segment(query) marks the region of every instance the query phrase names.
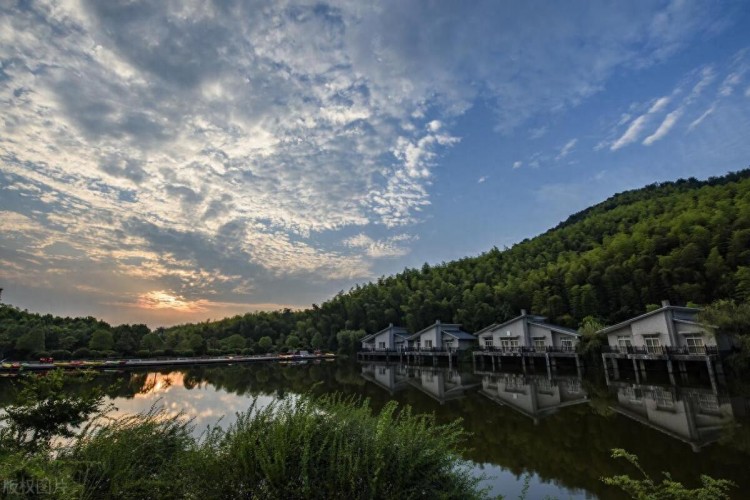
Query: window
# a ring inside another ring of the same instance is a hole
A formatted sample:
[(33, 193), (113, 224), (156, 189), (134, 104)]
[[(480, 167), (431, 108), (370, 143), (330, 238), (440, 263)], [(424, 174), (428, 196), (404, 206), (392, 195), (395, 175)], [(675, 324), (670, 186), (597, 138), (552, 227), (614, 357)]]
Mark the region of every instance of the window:
[(378, 344), (378, 348), (381, 349), (385, 349), (386, 347), (386, 343), (384, 342), (379, 342)]
[(572, 339), (564, 338), (565, 339), (561, 339), (561, 346), (563, 350), (568, 351), (572, 351), (573, 349), (573, 343)]
[(491, 348), (493, 345), (493, 341), (492, 337), (488, 337), (484, 339), (484, 344), (485, 348)]
[(431, 349), (433, 346), (433, 341), (431, 340), (425, 340), (424, 343), (424, 348), (429, 349)]
[(689, 354), (704, 354), (705, 350), (703, 339), (702, 337), (687, 337), (686, 340)]
[(621, 351), (627, 351), (628, 348), (632, 346), (632, 342), (631, 337), (625, 336), (619, 336), (617, 340), (618, 342), (618, 347), (619, 347)]
[(543, 338), (537, 338), (533, 339), (534, 348), (538, 351), (544, 351), (545, 349), (545, 339)]
[(661, 354), (662, 352), (660, 341), (659, 337), (655, 336), (644, 337), (644, 340), (646, 347), (647, 352), (654, 354)]
[(519, 341), (516, 339), (502, 339), (501, 342), (502, 349), (508, 351), (517, 350), (519, 346)]

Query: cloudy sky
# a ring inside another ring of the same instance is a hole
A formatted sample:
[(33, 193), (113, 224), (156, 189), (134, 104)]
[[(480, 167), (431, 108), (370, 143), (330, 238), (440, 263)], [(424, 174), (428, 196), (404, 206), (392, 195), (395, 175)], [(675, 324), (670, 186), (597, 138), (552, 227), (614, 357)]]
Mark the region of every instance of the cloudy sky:
[(0, 7), (0, 283), (3, 301), (35, 311), (98, 316), (113, 322), (145, 322), (153, 326), (214, 318), (253, 310), (308, 306), (361, 282), (411, 266), (446, 261), (514, 243), (548, 229), (571, 214), (625, 189), (679, 177), (720, 175), (750, 165), (750, 7), (747, 2), (679, 1), (514, 2), (386, 1), (379, 2), (62, 0), (58, 2), (1, 0)]

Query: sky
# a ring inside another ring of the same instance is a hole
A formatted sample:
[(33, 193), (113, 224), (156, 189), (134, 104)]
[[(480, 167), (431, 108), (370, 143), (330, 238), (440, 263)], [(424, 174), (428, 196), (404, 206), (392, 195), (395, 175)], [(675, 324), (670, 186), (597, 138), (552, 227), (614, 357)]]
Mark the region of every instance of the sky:
[(576, 212), (627, 189), (685, 177), (707, 178), (750, 166), (750, 3), (685, 1), (472, 1), (278, 1), (0, 0), (0, 285), (3, 302), (38, 312), (165, 326), (255, 311), (307, 307), (360, 283), (426, 263), (435, 264), (511, 245), (549, 229)]

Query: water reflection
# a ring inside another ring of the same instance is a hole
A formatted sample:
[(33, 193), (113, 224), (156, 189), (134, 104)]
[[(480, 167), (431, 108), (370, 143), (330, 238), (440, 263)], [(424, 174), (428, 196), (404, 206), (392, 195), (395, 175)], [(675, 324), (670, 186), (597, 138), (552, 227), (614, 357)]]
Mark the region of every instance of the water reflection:
[[(93, 384), (103, 388), (122, 414), (140, 412), (155, 404), (164, 407), (170, 414), (180, 412), (193, 419), (198, 435), (210, 424), (226, 425), (234, 421), (234, 412), (246, 410), (255, 400), (260, 405), (306, 393), (320, 394), (337, 392), (367, 398), (375, 412), (392, 400), (412, 407), (415, 413), (432, 413), (440, 424), (461, 419), (469, 434), (464, 456), (493, 478), (484, 484), (512, 499), (519, 495), (526, 475), (532, 478), (527, 498), (595, 496), (601, 498), (623, 498), (600, 481), (601, 477), (629, 472), (626, 466), (610, 458), (611, 448), (624, 448), (640, 457), (644, 469), (654, 477), (661, 477), (661, 471), (669, 471), (675, 479), (695, 488), (701, 474), (730, 479), (739, 484), (735, 497), (750, 489), (750, 476), (745, 472), (750, 459), (750, 422), (747, 418), (748, 399), (733, 397), (704, 388), (674, 388), (656, 383), (656, 377), (649, 374), (649, 386), (619, 381), (607, 385), (601, 372), (584, 379), (562, 372), (551, 377), (509, 372), (471, 371), (471, 366), (455, 369), (374, 363), (358, 364), (342, 362), (284, 366), (273, 364), (182, 367), (178, 370), (150, 370), (100, 374), (93, 380), (75, 379), (67, 390), (75, 392)], [(18, 388), (7, 379), (0, 379), (0, 408), (13, 400)], [(695, 444), (700, 453), (686, 453), (686, 441)]]
[(583, 387), (582, 378), (575, 376), (562, 376), (550, 377), (539, 375), (526, 375), (514, 373), (489, 373), (485, 372), (482, 378), (482, 388), (479, 393), (498, 404), (507, 406), (531, 419), (537, 425), (540, 419), (550, 415), (565, 407), (588, 402), (587, 394)]
[(618, 413), (690, 445), (695, 453), (708, 444), (719, 441), (729, 426), (736, 425), (735, 412), (732, 402), (742, 411), (744, 398), (732, 398), (713, 389), (707, 388), (683, 388), (676, 386), (645, 385), (614, 381), (609, 381), (609, 387), (615, 399), (612, 409)]

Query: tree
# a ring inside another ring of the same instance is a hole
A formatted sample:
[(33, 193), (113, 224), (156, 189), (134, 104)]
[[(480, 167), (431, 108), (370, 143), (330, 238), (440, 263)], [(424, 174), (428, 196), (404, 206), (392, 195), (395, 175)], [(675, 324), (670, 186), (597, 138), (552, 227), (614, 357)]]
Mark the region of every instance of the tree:
[(45, 335), (41, 327), (35, 327), (19, 337), (16, 342), (16, 349), (23, 352), (27, 355), (45, 350)]
[(313, 336), (310, 342), (313, 349), (318, 349), (322, 348), (324, 344), (324, 340), (322, 335), (320, 332), (316, 332)]
[(222, 344), (224, 348), (229, 350), (236, 351), (240, 350), (244, 348), (246, 343), (245, 339), (239, 334), (235, 334), (222, 340)]
[(286, 346), (290, 348), (291, 349), (296, 349), (301, 346), (299, 345), (301, 344), (300, 339), (297, 335), (291, 334), (286, 340)]
[(271, 348), (273, 344), (273, 340), (268, 336), (264, 336), (260, 338), (258, 342), (258, 346), (262, 353), (267, 353)]
[(92, 350), (101, 351), (105, 351), (112, 350), (114, 346), (114, 341), (112, 332), (104, 329), (101, 329), (94, 331), (89, 342), (89, 348)]
[(83, 423), (94, 413), (102, 409), (104, 395), (100, 388), (88, 388), (73, 395), (64, 388), (65, 376), (62, 370), (55, 370), (42, 377), (33, 377), (22, 380), (22, 389), (13, 404), (4, 408), (5, 413), (0, 419), (0, 449), (19, 449), (32, 451), (49, 448), (53, 437), (69, 438), (75, 436), (75, 429)]
[(141, 341), (141, 348), (150, 351), (162, 350), (164, 344), (162, 340), (158, 334), (152, 332), (144, 335)]

